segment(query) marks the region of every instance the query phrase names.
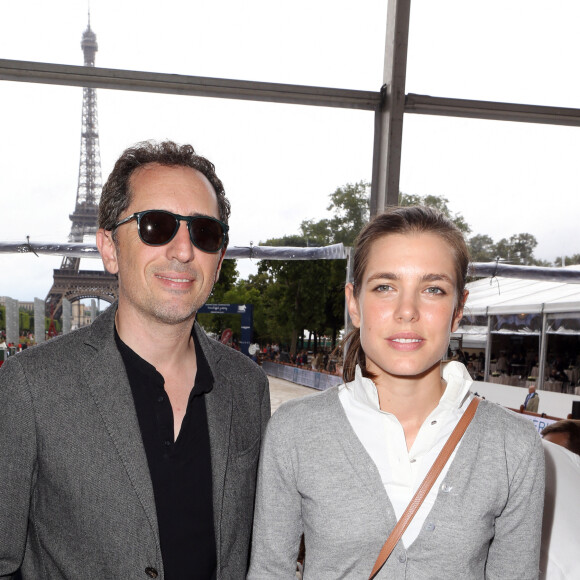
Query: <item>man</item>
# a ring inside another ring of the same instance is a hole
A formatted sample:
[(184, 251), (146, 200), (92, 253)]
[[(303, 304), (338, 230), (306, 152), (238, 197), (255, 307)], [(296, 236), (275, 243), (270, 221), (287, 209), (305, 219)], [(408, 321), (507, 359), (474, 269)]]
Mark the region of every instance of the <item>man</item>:
[(548, 425), (541, 432), (542, 438), (558, 445), (562, 446), (575, 454), (580, 455), (580, 420), (567, 419), (557, 421)]
[(524, 410), (530, 412), (537, 413), (538, 411), (539, 401), (540, 397), (536, 392), (536, 388), (535, 384), (530, 384), (528, 391), (529, 391), (524, 403)]
[(229, 204), (212, 163), (197, 155), (191, 146), (144, 142), (122, 153), (101, 193), (97, 242), (106, 269), (119, 277), (119, 300), (90, 326), (10, 358), (0, 371), (0, 578), (9, 578), (19, 570), (23, 580), (146, 579), (242, 579), (246, 576), (259, 448), (270, 410), (267, 378), (250, 359), (208, 338), (194, 320), (218, 277), (227, 242)]

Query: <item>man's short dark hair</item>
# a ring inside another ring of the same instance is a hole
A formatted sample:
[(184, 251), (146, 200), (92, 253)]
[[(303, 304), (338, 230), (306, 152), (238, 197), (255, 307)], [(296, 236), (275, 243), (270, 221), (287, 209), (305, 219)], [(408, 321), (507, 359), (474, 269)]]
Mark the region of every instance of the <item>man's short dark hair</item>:
[(169, 140), (161, 142), (147, 141), (138, 143), (124, 151), (117, 161), (102, 190), (98, 219), (99, 227), (108, 230), (112, 230), (130, 204), (132, 193), (130, 187), (130, 180), (135, 171), (148, 164), (157, 164), (165, 166), (177, 166), (190, 167), (202, 173), (212, 185), (216, 193), (220, 220), (227, 224), (230, 213), (230, 204), (225, 195), (223, 184), (216, 174), (214, 165), (207, 159), (197, 154), (191, 144), (179, 145)]
[(544, 436), (551, 433), (563, 433), (567, 435), (567, 445), (564, 445), (568, 450), (580, 455), (580, 420), (567, 419), (558, 421), (547, 426), (542, 430), (541, 435)]

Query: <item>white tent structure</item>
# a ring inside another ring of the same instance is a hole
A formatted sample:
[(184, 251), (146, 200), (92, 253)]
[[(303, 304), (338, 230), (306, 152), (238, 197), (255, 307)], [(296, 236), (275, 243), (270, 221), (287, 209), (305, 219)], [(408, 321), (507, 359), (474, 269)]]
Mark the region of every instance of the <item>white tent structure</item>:
[[(454, 337), (461, 337), (463, 346), (469, 348), (485, 348), (486, 355), (485, 368), (485, 380), (489, 380), (491, 355), (494, 350), (494, 339), (498, 344), (500, 336), (509, 336), (516, 342), (522, 343), (525, 337), (528, 345), (536, 345), (539, 365), (538, 376), (538, 388), (542, 388), (546, 371), (546, 359), (550, 341), (563, 336), (576, 337), (578, 342), (573, 351), (567, 353), (569, 357), (580, 355), (580, 284), (574, 283), (546, 281), (499, 277), (493, 277), (477, 280), (468, 284), (469, 294), (462, 323)], [(571, 266), (569, 270), (579, 270), (580, 266)]]

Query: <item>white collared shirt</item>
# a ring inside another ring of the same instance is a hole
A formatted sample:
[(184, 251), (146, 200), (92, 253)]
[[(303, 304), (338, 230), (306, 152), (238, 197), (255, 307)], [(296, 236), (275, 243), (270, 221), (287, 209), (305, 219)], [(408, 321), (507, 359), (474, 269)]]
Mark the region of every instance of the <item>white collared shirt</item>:
[[(339, 386), (339, 398), (349, 421), (359, 439), (377, 467), (398, 520), (401, 516), (473, 397), (468, 391), (473, 381), (462, 363), (453, 361), (442, 365), (442, 377), (448, 384), (439, 403), (422, 425), (410, 451), (408, 451), (403, 429), (396, 416), (380, 409), (378, 393), (373, 381), (362, 376), (358, 365), (355, 372), (355, 381)], [(402, 537), (404, 545), (408, 548), (417, 537), (425, 520), (435, 501), (440, 486), (456, 453), (457, 447)]]

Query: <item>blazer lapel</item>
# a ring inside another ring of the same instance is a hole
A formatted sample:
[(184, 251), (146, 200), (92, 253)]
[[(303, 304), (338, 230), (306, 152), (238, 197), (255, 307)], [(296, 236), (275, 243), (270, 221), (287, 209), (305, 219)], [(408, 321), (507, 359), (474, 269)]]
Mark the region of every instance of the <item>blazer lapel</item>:
[(152, 485), (147, 461), (130, 386), (123, 361), (115, 343), (114, 334), (114, 316), (117, 308), (112, 305), (93, 325), (93, 331), (86, 343), (97, 351), (84, 367), (90, 391), (103, 421), (129, 477), (133, 490), (138, 495), (159, 546), (159, 537), (155, 503)]
[(228, 461), (232, 415), (233, 399), (230, 382), (225, 379), (220, 371), (220, 357), (215, 352), (208, 338), (196, 323), (195, 331), (201, 347), (207, 360), (214, 378), (213, 389), (205, 396), (211, 452), (213, 495), (214, 517), (218, 564), (220, 560), (221, 544), (221, 523), (223, 512), (223, 504), (226, 470)]

